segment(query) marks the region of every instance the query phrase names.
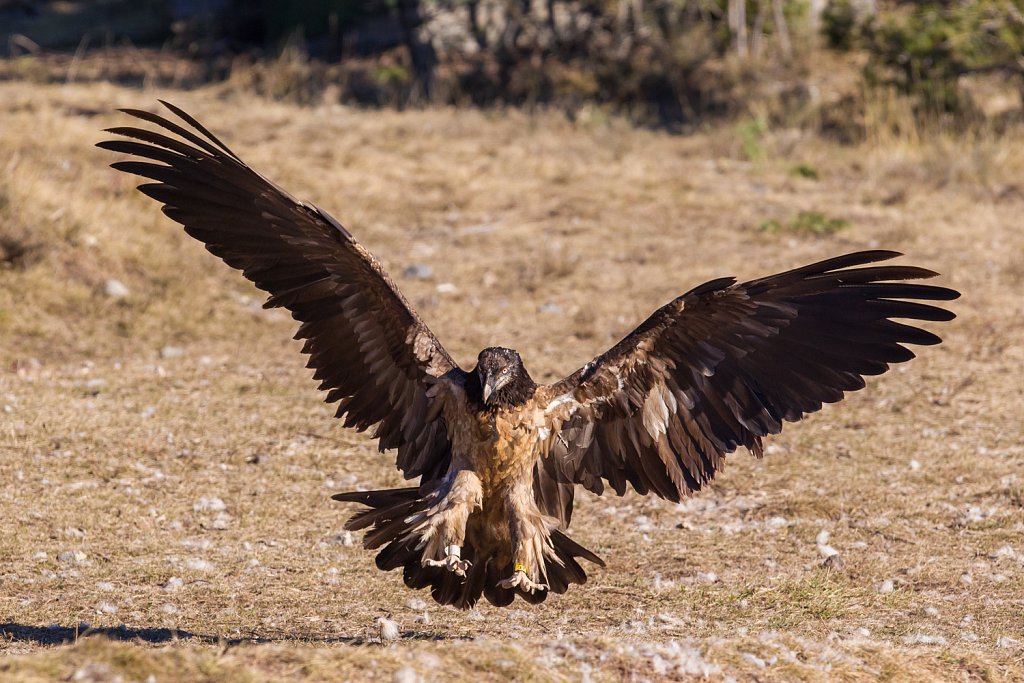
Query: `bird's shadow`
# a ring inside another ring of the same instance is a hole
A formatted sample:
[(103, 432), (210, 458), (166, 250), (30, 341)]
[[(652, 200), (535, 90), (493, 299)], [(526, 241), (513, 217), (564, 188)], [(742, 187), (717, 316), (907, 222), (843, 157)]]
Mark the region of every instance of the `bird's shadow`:
[[(225, 647), (247, 644), (291, 642), (301, 643), (363, 645), (380, 645), (380, 639), (373, 637), (315, 634), (256, 634), (233, 638), (195, 633), (180, 629), (118, 626), (114, 627), (65, 626), (57, 625), (40, 626), (14, 623), (0, 623), (0, 641), (30, 642), (42, 645), (56, 645), (76, 642), (79, 638), (102, 636), (112, 640), (138, 642), (149, 644), (160, 644), (178, 641), (187, 641), (206, 644), (218, 644)], [(403, 640), (450, 640), (459, 638), (436, 633), (403, 632), (399, 638)]]

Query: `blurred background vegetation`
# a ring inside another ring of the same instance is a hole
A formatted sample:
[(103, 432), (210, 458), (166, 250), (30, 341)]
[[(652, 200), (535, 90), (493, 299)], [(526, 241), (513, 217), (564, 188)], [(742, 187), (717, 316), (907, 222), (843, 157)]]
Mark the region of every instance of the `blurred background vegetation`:
[(891, 2), (871, 0), (308, 0), (301, 2), (273, 0), (0, 0), (0, 47), (10, 55), (0, 68), (0, 78), (55, 80), (111, 79), (167, 87), (193, 87), (214, 82), (271, 98), (311, 104), (330, 100), (379, 108), (435, 105), (551, 107), (572, 118), (622, 114), (639, 124), (683, 131), (719, 120), (743, 120), (755, 155), (757, 130), (778, 125), (815, 129), (842, 142), (856, 142), (881, 132), (915, 136), (932, 129), (961, 132), (982, 128), (1000, 131), (1021, 121), (1024, 89), (1024, 0), (974, 0), (958, 2)]

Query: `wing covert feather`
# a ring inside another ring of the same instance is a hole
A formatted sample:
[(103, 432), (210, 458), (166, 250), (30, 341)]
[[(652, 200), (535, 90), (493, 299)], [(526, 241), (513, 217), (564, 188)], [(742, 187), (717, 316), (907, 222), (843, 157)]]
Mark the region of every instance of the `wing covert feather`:
[(608, 485), (621, 496), (629, 485), (642, 494), (653, 493), (673, 501), (709, 482), (727, 454), (742, 446), (760, 457), (763, 437), (780, 432), (784, 422), (792, 422), (865, 386), (864, 376), (883, 374), (890, 365), (915, 357), (906, 344), (931, 345), (941, 341), (935, 334), (890, 318), (918, 321), (949, 321), (955, 314), (931, 303), (956, 299), (960, 294), (948, 288), (903, 282), (935, 276), (935, 272), (910, 266), (867, 266), (901, 255), (892, 251), (866, 251), (849, 254), (738, 285), (732, 277), (710, 281), (667, 303), (609, 351), (547, 389), (553, 438), (549, 451), (567, 478), (599, 494)]
[(397, 448), (397, 464), (409, 479), (420, 475), (432, 478), (447, 470), (450, 448), (443, 418), (430, 409), (428, 391), (437, 378), (445, 376), (458, 381), (462, 372), (415, 312), (376, 259), (335, 219), (311, 204), (300, 201), (252, 169), (192, 117), (170, 103), (161, 102), (186, 125), (144, 110), (121, 110), (130, 115), (159, 127), (162, 131), (120, 126), (107, 131), (124, 138), (101, 142), (98, 146), (133, 158), (111, 164), (114, 168), (149, 180), (138, 189), (163, 204), (162, 211), (217, 256), (271, 295), (263, 306), (286, 308), (300, 325), (294, 338), (304, 340), (302, 351), (309, 356), (307, 364), (345, 425), (363, 431), (371, 428), (381, 450)]

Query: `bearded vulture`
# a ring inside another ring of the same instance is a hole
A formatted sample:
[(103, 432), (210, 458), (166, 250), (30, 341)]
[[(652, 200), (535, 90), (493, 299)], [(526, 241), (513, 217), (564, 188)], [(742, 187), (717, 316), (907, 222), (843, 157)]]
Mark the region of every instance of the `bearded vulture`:
[(939, 344), (936, 334), (891, 319), (949, 321), (952, 312), (924, 302), (954, 301), (960, 294), (949, 288), (906, 282), (936, 276), (930, 269), (884, 263), (901, 254), (880, 250), (855, 252), (739, 284), (730, 276), (702, 284), (664, 305), (612, 348), (556, 384), (537, 385), (514, 349), (484, 348), (472, 370), (461, 369), (405, 299), (378, 261), (336, 220), (312, 204), (298, 200), (254, 170), (185, 111), (163, 101), (180, 122), (141, 110), (121, 110), (162, 130), (118, 126), (107, 131), (123, 138), (99, 143), (102, 148), (139, 159), (115, 161), (113, 168), (148, 179), (138, 190), (161, 203), (163, 212), (270, 296), (264, 306), (287, 308), (297, 322), (308, 364), (346, 427), (372, 431), (380, 451), (395, 450), (399, 469), (416, 484), (407, 488), (339, 493), (333, 499), (364, 505), (346, 524), (349, 530), (365, 530), (364, 547), (379, 550), (375, 563), (382, 570), (400, 569), (409, 588), (429, 588), (436, 602), (469, 609), (482, 595), (497, 606), (509, 605), (517, 595), (532, 604), (587, 580), (579, 559), (605, 566), (599, 557), (567, 536), (576, 485), (598, 494), (633, 490), (675, 502), (709, 482), (727, 455), (741, 446), (760, 457), (763, 437), (865, 386), (865, 380), (915, 356), (905, 345)]

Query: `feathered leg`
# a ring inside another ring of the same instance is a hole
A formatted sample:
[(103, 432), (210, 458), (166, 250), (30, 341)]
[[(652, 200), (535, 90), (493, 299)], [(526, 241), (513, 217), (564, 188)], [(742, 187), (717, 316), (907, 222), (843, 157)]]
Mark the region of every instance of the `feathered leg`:
[(418, 513), (407, 520), (412, 525), (407, 537), (419, 539), (416, 548), (422, 550), (422, 566), (433, 566), (444, 567), (460, 576), (464, 576), (471, 564), (460, 557), (465, 538), (467, 521), (471, 513), (482, 506), (482, 485), (476, 474), (468, 470), (460, 470), (449, 476), (449, 483), (431, 494), (436, 502), (422, 512)]
[(530, 593), (548, 590), (545, 559), (563, 565), (562, 561), (555, 552), (550, 535), (555, 522), (542, 514), (534, 500), (531, 483), (527, 482), (512, 489), (507, 495), (506, 504), (509, 517), (509, 527), (513, 550), (513, 575), (498, 584), (504, 588), (518, 587)]

